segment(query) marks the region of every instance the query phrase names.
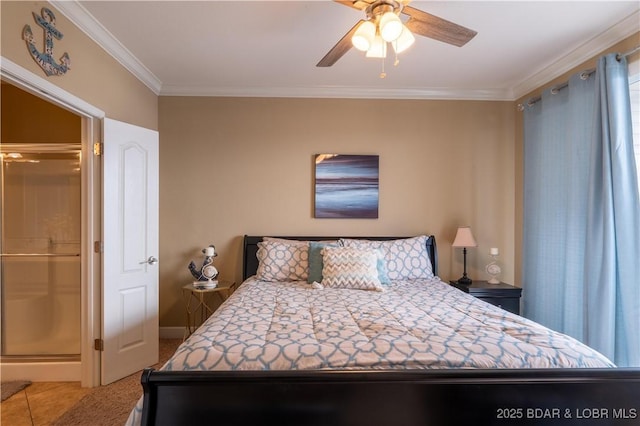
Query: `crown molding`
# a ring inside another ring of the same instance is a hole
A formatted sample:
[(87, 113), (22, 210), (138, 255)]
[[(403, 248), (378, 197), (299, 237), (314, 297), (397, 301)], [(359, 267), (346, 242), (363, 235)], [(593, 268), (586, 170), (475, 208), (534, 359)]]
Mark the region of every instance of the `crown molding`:
[(162, 87), (162, 82), (141, 62), (112, 34), (83, 7), (80, 3), (76, 1), (49, 0), (49, 3), (53, 6), (82, 31), (108, 53), (137, 78), (157, 95), (159, 95)]
[(634, 13), (608, 29), (602, 33), (589, 40), (559, 60), (547, 66), (524, 80), (512, 88), (513, 96), (512, 100), (516, 100), (543, 86), (552, 80), (562, 75), (585, 62), (591, 59), (597, 54), (607, 49), (635, 33), (640, 31), (640, 10)]
[(439, 88), (387, 89), (383, 89), (372, 87), (351, 87), (337, 86), (315, 87), (222, 87), (188, 86), (176, 86), (164, 85), (161, 96), (200, 96), (223, 97), (275, 97), (298, 98), (342, 98), (365, 99), (398, 99), (431, 100), (488, 100), (497, 101), (511, 100), (512, 96), (510, 90), (490, 90)]

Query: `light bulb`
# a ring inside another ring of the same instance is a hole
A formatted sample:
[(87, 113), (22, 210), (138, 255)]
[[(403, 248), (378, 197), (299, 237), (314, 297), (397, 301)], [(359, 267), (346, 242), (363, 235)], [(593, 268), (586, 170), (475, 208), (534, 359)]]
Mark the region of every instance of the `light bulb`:
[(382, 37), (385, 41), (390, 42), (396, 40), (400, 35), (403, 29), (403, 24), (399, 17), (393, 12), (390, 11), (383, 14), (381, 18), (379, 23), (380, 33)]
[(361, 24), (353, 35), (351, 40), (354, 47), (359, 50), (364, 51), (369, 50), (373, 42), (375, 36), (376, 30), (375, 25), (370, 21), (365, 21), (361, 23)]

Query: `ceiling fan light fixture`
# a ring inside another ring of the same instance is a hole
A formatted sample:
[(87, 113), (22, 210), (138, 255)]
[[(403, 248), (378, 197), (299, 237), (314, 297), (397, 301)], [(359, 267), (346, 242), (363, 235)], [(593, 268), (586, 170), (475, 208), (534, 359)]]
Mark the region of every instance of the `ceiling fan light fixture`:
[(380, 33), (382, 37), (385, 41), (390, 42), (395, 40), (401, 35), (403, 28), (402, 22), (398, 16), (392, 11), (388, 11), (383, 14), (380, 18), (379, 23)]
[(366, 53), (366, 57), (371, 58), (386, 58), (387, 52), (387, 44), (379, 34), (376, 35), (370, 48)]
[(364, 51), (368, 51), (371, 47), (373, 43), (375, 36), (376, 32), (376, 28), (374, 24), (370, 21), (363, 21), (356, 31), (351, 40), (354, 47), (359, 50)]
[[(320, 67), (330, 67), (353, 47), (366, 52), (366, 57), (381, 58), (386, 58), (389, 42), (395, 52), (395, 66), (398, 62), (398, 54), (414, 44), (416, 35), (427, 37), (452, 45), (460, 47), (464, 45), (476, 36), (478, 32), (407, 5), (412, 0), (335, 0), (335, 2), (364, 12), (366, 16), (358, 21), (325, 55), (315, 66)], [(402, 24), (408, 15), (407, 25)], [(383, 59), (383, 71), (381, 76), (385, 76)]]
[(400, 53), (404, 51), (413, 45), (415, 41), (415, 38), (409, 29), (403, 24), (403, 30), (400, 35), (396, 40), (391, 43), (396, 53)]

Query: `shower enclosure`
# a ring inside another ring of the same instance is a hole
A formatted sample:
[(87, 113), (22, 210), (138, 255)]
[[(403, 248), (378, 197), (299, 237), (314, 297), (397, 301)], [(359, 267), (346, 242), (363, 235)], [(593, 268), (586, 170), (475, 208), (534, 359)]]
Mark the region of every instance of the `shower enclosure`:
[(66, 144), (1, 144), (0, 199), (1, 216), (0, 263), (2, 336), (1, 343), (2, 361), (33, 359), (79, 359), (81, 334), (81, 198), (80, 145)]

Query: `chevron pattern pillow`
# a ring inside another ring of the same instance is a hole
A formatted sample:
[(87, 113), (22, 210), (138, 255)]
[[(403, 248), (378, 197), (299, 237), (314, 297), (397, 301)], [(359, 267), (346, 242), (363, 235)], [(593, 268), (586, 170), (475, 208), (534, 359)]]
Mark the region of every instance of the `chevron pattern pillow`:
[(341, 247), (333, 247), (327, 246), (322, 249), (323, 264), (322, 275), (322, 284), (327, 287), (338, 288), (345, 288), (366, 290), (383, 291), (382, 285), (378, 277), (378, 273), (377, 264), (379, 255), (377, 250), (373, 249), (366, 250)]

